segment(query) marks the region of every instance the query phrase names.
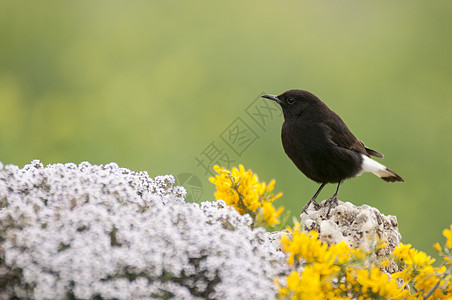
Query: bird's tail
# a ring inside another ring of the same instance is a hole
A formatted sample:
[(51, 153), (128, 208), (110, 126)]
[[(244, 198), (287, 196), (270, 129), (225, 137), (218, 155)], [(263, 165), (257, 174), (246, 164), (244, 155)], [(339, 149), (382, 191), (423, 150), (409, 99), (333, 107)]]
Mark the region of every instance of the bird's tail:
[(374, 174), (387, 182), (395, 182), (399, 181), (404, 182), (403, 178), (402, 178), (397, 174), (393, 171), (388, 168), (383, 169), (385, 170), (379, 170), (375, 172), (371, 172)]
[(397, 174), (396, 173), (385, 166), (374, 160), (364, 155), (363, 154), (362, 171), (363, 172), (370, 172), (379, 177), (387, 182), (395, 182), (399, 181), (404, 182), (403, 178), (402, 178)]

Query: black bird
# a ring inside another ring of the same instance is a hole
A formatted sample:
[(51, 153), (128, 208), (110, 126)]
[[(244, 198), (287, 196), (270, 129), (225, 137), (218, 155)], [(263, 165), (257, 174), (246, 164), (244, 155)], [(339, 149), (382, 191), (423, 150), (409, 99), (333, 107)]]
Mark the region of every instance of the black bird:
[(312, 180), (321, 184), (319, 189), (303, 208), (304, 213), (312, 202), (318, 210), (319, 204), (315, 201), (318, 195), (327, 183), (338, 183), (337, 189), (333, 196), (328, 199), (329, 205), (328, 215), (333, 204), (337, 205), (339, 188), (342, 182), (346, 179), (358, 176), (365, 172), (370, 172), (388, 182), (404, 181), (399, 175), (378, 162), (369, 157), (373, 156), (383, 158), (383, 154), (368, 148), (352, 134), (342, 119), (317, 97), (308, 91), (295, 89), (287, 91), (280, 95), (265, 95), (261, 97), (275, 101), (281, 105), (285, 120), (282, 127), (281, 137), (285, 152), (302, 173)]

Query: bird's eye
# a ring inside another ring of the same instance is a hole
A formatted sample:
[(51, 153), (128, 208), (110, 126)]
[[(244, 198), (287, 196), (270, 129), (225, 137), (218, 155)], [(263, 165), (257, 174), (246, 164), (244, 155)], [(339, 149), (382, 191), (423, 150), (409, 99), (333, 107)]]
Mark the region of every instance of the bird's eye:
[(287, 102), (288, 104), (292, 104), (295, 103), (295, 99), (293, 97), (289, 97), (288, 99), (287, 97)]

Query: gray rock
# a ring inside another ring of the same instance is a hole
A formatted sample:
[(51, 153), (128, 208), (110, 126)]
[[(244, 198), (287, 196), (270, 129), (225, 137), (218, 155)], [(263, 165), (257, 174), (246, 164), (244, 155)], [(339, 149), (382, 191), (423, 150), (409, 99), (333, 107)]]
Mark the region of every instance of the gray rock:
[[(335, 244), (344, 241), (354, 248), (362, 248), (366, 251), (372, 251), (375, 249), (377, 240), (384, 241), (388, 246), (380, 249), (374, 254), (378, 257), (384, 257), (390, 254), (401, 241), (402, 237), (398, 229), (398, 224), (396, 216), (385, 216), (377, 209), (368, 205), (356, 206), (352, 203), (339, 201), (337, 206), (332, 209), (327, 217), (328, 205), (326, 200), (320, 203), (320, 207), (317, 211), (312, 204), (308, 209), (306, 213), (302, 213), (300, 217), (300, 224), (307, 230), (315, 230), (319, 232), (319, 238), (324, 242), (331, 244)], [(397, 266), (393, 261), (390, 266), (384, 269), (389, 273), (393, 273), (399, 270)]]
[(283, 236), (283, 235), (287, 235), (290, 234), (288, 230), (284, 229), (284, 230), (272, 232), (267, 232), (266, 234), (266, 238), (269, 244), (277, 250), (280, 251), (282, 251), (281, 240)]

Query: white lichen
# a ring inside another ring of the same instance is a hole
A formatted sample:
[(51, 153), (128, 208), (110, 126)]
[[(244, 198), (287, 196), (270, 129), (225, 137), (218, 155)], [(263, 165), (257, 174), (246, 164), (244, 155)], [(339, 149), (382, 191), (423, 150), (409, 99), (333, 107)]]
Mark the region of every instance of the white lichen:
[(207, 202), (200, 204), (184, 202), (185, 188), (174, 186), (174, 177), (169, 175), (150, 178), (146, 172), (135, 172), (112, 163), (105, 165), (92, 165), (86, 162), (77, 165), (72, 163), (43, 166), (37, 159), (21, 169), (13, 165), (0, 166), (0, 299), (20, 298), (39, 299), (149, 299), (153, 298), (196, 299), (273, 299), (277, 289), (272, 279), (285, 268), (284, 256), (265, 241), (264, 229), (250, 230), (250, 219), (227, 207), (223, 201)]

